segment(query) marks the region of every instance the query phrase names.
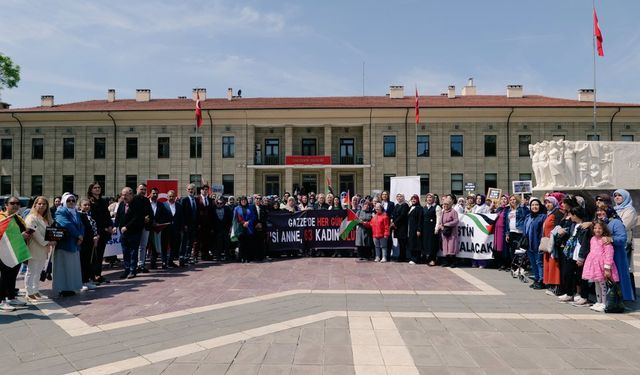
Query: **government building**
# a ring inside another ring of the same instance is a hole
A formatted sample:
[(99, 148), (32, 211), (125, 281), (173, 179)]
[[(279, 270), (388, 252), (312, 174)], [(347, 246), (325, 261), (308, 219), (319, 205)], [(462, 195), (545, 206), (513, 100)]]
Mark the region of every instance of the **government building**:
[[(0, 109), (0, 194), (55, 196), (67, 191), (85, 195), (89, 182), (98, 181), (105, 186), (106, 195), (117, 195), (123, 186), (133, 186), (148, 179), (177, 179), (182, 195), (188, 182), (224, 185), (224, 194), (237, 195), (255, 193), (280, 195), (297, 190), (324, 192), (329, 181), (335, 190), (367, 194), (389, 188), (390, 177), (420, 175), (422, 192), (463, 194), (466, 184), (475, 185), (475, 192), (486, 192), (490, 186), (509, 192), (512, 181), (533, 179), (528, 144), (550, 139), (633, 141), (640, 135), (640, 104), (597, 103), (597, 124), (593, 123), (594, 90), (580, 89), (575, 100), (526, 94), (521, 85), (508, 85), (504, 95), (479, 95), (472, 79), (458, 93), (452, 85), (440, 96), (419, 96), (419, 121), (416, 125), (416, 97), (401, 86), (391, 86), (387, 95), (351, 97), (246, 98), (228, 89), (226, 97), (209, 98), (206, 89), (194, 89), (191, 97), (172, 99), (154, 99), (148, 89), (136, 90), (135, 99), (118, 99), (115, 90), (108, 90), (106, 98), (66, 104), (54, 103), (54, 96), (42, 96), (39, 107)], [(194, 114), (196, 94), (200, 99), (204, 124), (197, 129)]]

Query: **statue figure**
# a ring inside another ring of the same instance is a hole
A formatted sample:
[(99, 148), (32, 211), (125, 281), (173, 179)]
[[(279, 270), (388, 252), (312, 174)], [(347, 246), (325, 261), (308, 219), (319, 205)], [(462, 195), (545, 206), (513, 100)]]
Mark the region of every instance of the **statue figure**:
[(541, 182), (540, 169), (540, 164), (539, 160), (540, 157), (539, 148), (537, 144), (533, 145), (529, 144), (528, 146), (530, 155), (532, 162), (532, 169), (534, 174), (535, 180), (538, 186), (542, 186)]
[(549, 168), (551, 179), (552, 188), (557, 188), (561, 186), (566, 186), (565, 177), (564, 179), (565, 170), (564, 172), (565, 167), (563, 161), (562, 144), (561, 142), (549, 142), (549, 150), (548, 154), (549, 160)]
[(573, 142), (567, 141), (558, 141), (564, 143), (564, 152), (563, 157), (564, 155), (565, 173), (565, 179), (567, 183), (567, 186), (573, 186), (576, 184), (575, 165), (575, 153), (573, 145)]
[(601, 180), (598, 184), (599, 187), (605, 187), (613, 186), (614, 182), (612, 181), (613, 173), (613, 159), (614, 153), (613, 149), (610, 145), (602, 145), (602, 157), (600, 161), (601, 165)]
[(550, 188), (552, 185), (552, 181), (551, 174), (549, 168), (549, 155), (547, 150), (549, 143), (548, 141), (544, 141), (539, 145), (540, 149), (539, 163), (540, 177), (540, 187), (546, 188)]

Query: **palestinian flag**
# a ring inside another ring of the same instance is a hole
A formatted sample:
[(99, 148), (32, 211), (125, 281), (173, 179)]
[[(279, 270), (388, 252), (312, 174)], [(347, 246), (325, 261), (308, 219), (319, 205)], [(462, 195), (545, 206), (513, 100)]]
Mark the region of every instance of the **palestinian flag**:
[(485, 233), (486, 235), (493, 234), (496, 221), (488, 216), (484, 214), (476, 214), (468, 213), (464, 214), (471, 219), (481, 231)]
[(13, 216), (0, 221), (0, 259), (7, 267), (13, 267), (31, 258), (28, 248), (22, 236), (20, 229)]
[(340, 238), (345, 241), (350, 232), (361, 222), (356, 215), (351, 209), (347, 209), (347, 216), (343, 220), (341, 224), (339, 229), (340, 233)]

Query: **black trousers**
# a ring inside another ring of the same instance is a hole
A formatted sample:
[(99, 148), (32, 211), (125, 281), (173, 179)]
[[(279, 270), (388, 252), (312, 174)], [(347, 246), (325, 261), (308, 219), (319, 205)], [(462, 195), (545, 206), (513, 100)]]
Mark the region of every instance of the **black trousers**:
[(93, 241), (90, 239), (87, 240), (91, 240), (91, 244), (82, 247), (80, 253), (81, 268), (82, 280), (83, 283), (86, 283), (92, 280), (94, 276), (94, 270), (92, 262), (94, 255)]
[(408, 239), (406, 238), (398, 238), (398, 252), (397, 261), (402, 262), (406, 261), (406, 255), (407, 251)]
[(253, 259), (251, 248), (254, 242), (254, 236), (250, 236), (245, 234), (239, 236), (239, 261), (252, 261)]
[(0, 260), (0, 301), (6, 298), (11, 299), (16, 299), (16, 293), (15, 289), (16, 285), (16, 279), (19, 273), (21, 263), (14, 267), (9, 267)]
[(588, 298), (589, 292), (589, 286), (588, 281), (582, 279), (582, 275), (583, 267), (578, 267), (575, 260), (571, 259), (565, 259), (564, 256), (561, 265), (561, 287), (563, 292), (569, 295), (576, 295), (576, 286), (580, 286), (580, 296), (583, 298)]
[(108, 236), (104, 233), (100, 235), (96, 248), (94, 249), (93, 256), (91, 260), (91, 265), (93, 274), (97, 277), (101, 276), (102, 270), (102, 266), (106, 243), (110, 240), (110, 236)]

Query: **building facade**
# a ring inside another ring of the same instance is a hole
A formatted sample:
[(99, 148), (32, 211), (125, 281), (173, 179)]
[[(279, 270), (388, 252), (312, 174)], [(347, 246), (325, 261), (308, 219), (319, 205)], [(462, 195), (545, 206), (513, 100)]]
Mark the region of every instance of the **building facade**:
[[(335, 190), (367, 194), (388, 188), (392, 176), (420, 175), (422, 192), (462, 193), (466, 183), (474, 183), (477, 192), (486, 192), (490, 186), (509, 191), (513, 180), (533, 179), (528, 144), (550, 139), (636, 141), (640, 135), (640, 104), (598, 103), (595, 129), (593, 122), (593, 90), (580, 90), (578, 101), (524, 94), (521, 86), (507, 86), (507, 95), (478, 95), (471, 81), (458, 96), (452, 86), (445, 95), (419, 97), (420, 123), (415, 122), (415, 96), (405, 96), (402, 86), (393, 86), (386, 96), (295, 98), (242, 98), (228, 93), (226, 98), (206, 98), (206, 89), (194, 89), (192, 98), (152, 99), (150, 90), (137, 90), (135, 99), (116, 99), (114, 90), (108, 90), (107, 99), (56, 105), (52, 96), (43, 96), (41, 107), (0, 109), (0, 194), (55, 196), (69, 190), (84, 195), (89, 183), (95, 180), (105, 185), (106, 195), (116, 195), (122, 186), (133, 186), (148, 179), (177, 179), (181, 190), (189, 182), (224, 185), (225, 194), (240, 195), (254, 192), (279, 195), (297, 189), (324, 192), (329, 181)], [(204, 125), (196, 130), (194, 114), (196, 92), (200, 96)]]

